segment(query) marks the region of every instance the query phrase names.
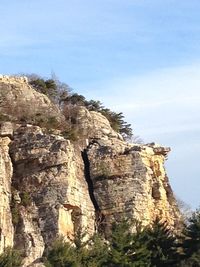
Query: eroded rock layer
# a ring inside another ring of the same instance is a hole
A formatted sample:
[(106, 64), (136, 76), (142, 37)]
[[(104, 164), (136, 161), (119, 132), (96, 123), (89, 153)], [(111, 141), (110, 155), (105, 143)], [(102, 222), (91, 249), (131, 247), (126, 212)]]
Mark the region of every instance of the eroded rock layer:
[(99, 221), (100, 227), (103, 227), (109, 231), (113, 222), (119, 222), (126, 218), (139, 221), (144, 225), (148, 225), (158, 217), (167, 222), (175, 228), (180, 221), (180, 216), (178, 208), (164, 168), (164, 164), (165, 158), (170, 149), (153, 144), (149, 145), (131, 145), (124, 142), (113, 140), (106, 141), (104, 140), (96, 140), (87, 149), (88, 160), (90, 167), (90, 178), (93, 184), (94, 194), (96, 200), (99, 208)]

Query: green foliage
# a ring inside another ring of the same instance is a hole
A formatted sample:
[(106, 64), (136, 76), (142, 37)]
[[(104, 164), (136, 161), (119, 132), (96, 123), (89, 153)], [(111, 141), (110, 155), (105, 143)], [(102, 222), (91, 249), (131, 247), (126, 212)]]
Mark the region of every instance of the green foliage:
[(72, 141), (77, 141), (78, 139), (78, 133), (76, 129), (74, 128), (70, 129), (68, 129), (64, 131), (63, 131), (60, 133), (64, 136), (63, 137)]
[(11, 208), (12, 220), (14, 227), (15, 225), (16, 227), (20, 220), (20, 207), (23, 206), (27, 208), (28, 207), (31, 205), (32, 201), (30, 194), (27, 192), (22, 192), (18, 195), (20, 195), (21, 202), (16, 201), (14, 195), (18, 193), (17, 192), (16, 189), (12, 187), (12, 195)]
[[(75, 246), (60, 241), (54, 245), (47, 257), (48, 261), (46, 266), (52, 267), (56, 266), (101, 267), (174, 267), (200, 267), (199, 230), (200, 215), (198, 210), (190, 219), (189, 223), (186, 227), (185, 233), (187, 234), (183, 243), (178, 242), (176, 238), (166, 223), (161, 223), (158, 218), (152, 226), (146, 227), (143, 230), (138, 223), (131, 224), (125, 220), (122, 223), (113, 225), (112, 232), (108, 243), (106, 244), (102, 238), (98, 235), (93, 236), (88, 242), (82, 242), (82, 236), (77, 235), (75, 242)], [(185, 259), (182, 261), (183, 247), (185, 252)], [(133, 233), (130, 231), (133, 227), (137, 230)]]
[(91, 238), (90, 242), (92, 242), (89, 250), (88, 251), (86, 266), (95, 267), (108, 266), (107, 263), (109, 249), (107, 244), (105, 242), (100, 235), (96, 234)]
[[(68, 106), (70, 110), (72, 106), (85, 106), (88, 110), (100, 112), (103, 115), (108, 119), (113, 129), (121, 134), (126, 139), (131, 140), (133, 135), (131, 125), (124, 121), (124, 116), (122, 112), (114, 112), (109, 109), (104, 107), (100, 101), (90, 100), (89, 101), (82, 95), (76, 93), (70, 94), (71, 88), (66, 84), (61, 82), (54, 76), (50, 79), (45, 79), (37, 75), (33, 74), (31, 75), (26, 75), (29, 79), (30, 85), (37, 91), (46, 95), (55, 103), (59, 104), (60, 108), (63, 108), (63, 106)], [(37, 123), (44, 124), (48, 126), (44, 118), (37, 118), (40, 120), (35, 122)], [(76, 120), (70, 114), (70, 120)]]
[(0, 122), (10, 121), (10, 119), (8, 115), (1, 113), (0, 114)]
[(129, 224), (125, 221), (120, 224), (114, 224), (113, 226), (111, 238), (111, 246), (109, 255), (108, 260), (108, 266), (122, 266), (126, 267), (131, 266), (131, 258), (130, 258), (132, 247), (131, 248), (132, 240), (132, 236), (129, 232)]
[(13, 225), (16, 226), (19, 222), (20, 218), (19, 209), (19, 205), (17, 204), (15, 204), (11, 206), (12, 221)]
[(157, 218), (152, 227), (147, 227), (147, 228), (143, 230), (142, 235), (141, 241), (145, 244), (147, 249), (150, 253), (150, 257), (151, 265), (149, 266), (154, 266), (158, 267), (163, 266), (169, 267), (167, 266), (176, 266), (179, 261), (180, 263), (180, 255), (178, 251), (178, 243), (176, 238), (171, 231), (167, 224), (165, 223), (160, 222)]
[(131, 139), (132, 135), (133, 135), (132, 132), (131, 125), (124, 121), (124, 116), (122, 112), (118, 113), (114, 112), (109, 109), (104, 107), (102, 103), (99, 101), (92, 100), (88, 101), (85, 97), (76, 93), (69, 95), (64, 99), (61, 100), (66, 104), (64, 105), (72, 105), (85, 106), (88, 110), (93, 111), (99, 112), (106, 117), (109, 121), (111, 125), (111, 126), (115, 131), (120, 133), (126, 139)]
[(65, 243), (63, 239), (58, 239), (60, 240), (55, 241), (53, 245), (51, 250), (49, 251), (47, 259), (45, 263), (45, 266), (50, 267), (58, 267), (56, 266), (63, 267), (78, 267), (76, 260), (77, 262), (75, 250), (69, 243)]
[(115, 131), (120, 133), (124, 138), (129, 140), (131, 139), (133, 134), (132, 131), (131, 125), (124, 121), (124, 116), (122, 112), (118, 113), (114, 112), (109, 109), (105, 108), (101, 108), (103, 109), (100, 111), (109, 121), (111, 125), (111, 126)]
[(192, 257), (191, 255), (188, 259), (182, 261), (180, 266), (178, 267), (200, 267), (200, 250), (194, 253), (192, 253)]
[[(57, 240), (53, 245), (51, 250), (48, 252), (47, 259), (45, 263), (45, 267), (69, 267), (67, 266), (74, 267), (98, 267), (103, 266), (106, 258), (107, 249), (101, 238), (95, 234), (88, 242), (82, 242), (81, 239), (75, 239), (75, 246), (65, 242), (62, 238)], [(92, 242), (92, 246), (88, 244)]]
[(12, 187), (11, 189), (12, 191), (11, 207), (12, 221), (13, 225), (16, 226), (19, 222), (20, 218), (19, 207), (19, 203), (16, 202), (14, 196), (14, 195), (16, 192), (15, 188)]
[(108, 266), (140, 267), (147, 266), (151, 267), (172, 266), (176, 266), (180, 261), (180, 256), (178, 251), (178, 247), (176, 239), (171, 232), (167, 225), (156, 220), (152, 227), (148, 227), (142, 230), (138, 227), (136, 233), (130, 234), (130, 225), (126, 221), (119, 225), (115, 225), (113, 229), (110, 247), (110, 253), (109, 257)]
[(14, 250), (10, 248), (6, 248), (5, 252), (0, 255), (0, 267), (21, 267), (22, 262), (22, 258), (20, 252), (16, 250)]
[(200, 266), (200, 210), (197, 210), (197, 211), (193, 213), (189, 220), (189, 222), (187, 226), (186, 227), (184, 234), (185, 234), (185, 238), (183, 244), (184, 251), (185, 253), (185, 258), (187, 259), (185, 262), (190, 265), (187, 266), (191, 266), (198, 267)]
[(111, 238), (110, 243), (110, 247), (109, 254), (106, 267), (107, 266), (114, 267), (137, 267), (150, 266), (149, 263), (149, 251), (147, 251), (146, 247), (142, 240), (142, 243), (141, 240), (141, 236), (140, 238), (141, 233), (139, 230), (135, 233), (130, 233), (131, 224), (126, 221), (124, 221), (120, 224), (114, 224), (113, 226)]
[(190, 255), (191, 254), (194, 252), (198, 252), (196, 251), (200, 250), (200, 210), (195, 211), (189, 220), (189, 223), (187, 227), (186, 228), (186, 233), (187, 239), (186, 237), (185, 243), (186, 253)]
[(46, 95), (54, 102), (58, 104), (64, 99), (67, 97), (71, 89), (70, 88), (67, 84), (60, 82), (54, 74), (51, 79), (47, 79), (43, 78), (38, 75), (34, 74), (30, 74), (32, 75), (25, 75), (27, 76), (29, 80), (29, 84), (37, 91)]
[(45, 80), (42, 78), (38, 78), (34, 80), (30, 80), (30, 82), (29, 82), (37, 91), (46, 95), (51, 99), (55, 99), (57, 95), (57, 87), (55, 81), (51, 79)]
[(32, 200), (30, 194), (27, 192), (22, 192), (20, 195), (21, 201), (21, 205), (25, 206), (26, 207), (30, 206), (32, 202)]

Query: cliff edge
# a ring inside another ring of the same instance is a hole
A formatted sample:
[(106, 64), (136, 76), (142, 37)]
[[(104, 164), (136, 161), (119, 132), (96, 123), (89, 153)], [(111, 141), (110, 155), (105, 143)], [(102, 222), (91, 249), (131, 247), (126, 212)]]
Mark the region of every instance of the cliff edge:
[(158, 217), (176, 229), (181, 217), (164, 166), (165, 160), (170, 149), (154, 144), (130, 144), (124, 141), (122, 136), (111, 128), (109, 121), (100, 113), (93, 111), (89, 111), (84, 107), (80, 106), (76, 107), (76, 124), (78, 135), (77, 140), (70, 141), (59, 131), (50, 131), (38, 124), (35, 118), (41, 115), (50, 118), (55, 117), (61, 124), (65, 119), (59, 107), (51, 102), (48, 97), (34, 90), (29, 84), (25, 77), (16, 77), (0, 76), (0, 201), (1, 205), (0, 212), (0, 253), (8, 246), (20, 248), (23, 252), (24, 259), (23, 266), (42, 266), (41, 259), (45, 251), (57, 237), (62, 235), (66, 240), (73, 242), (75, 235), (80, 229), (87, 234), (85, 238), (92, 235), (95, 231), (101, 231), (108, 236), (113, 222), (119, 222), (126, 218), (139, 221), (144, 225), (150, 224)]

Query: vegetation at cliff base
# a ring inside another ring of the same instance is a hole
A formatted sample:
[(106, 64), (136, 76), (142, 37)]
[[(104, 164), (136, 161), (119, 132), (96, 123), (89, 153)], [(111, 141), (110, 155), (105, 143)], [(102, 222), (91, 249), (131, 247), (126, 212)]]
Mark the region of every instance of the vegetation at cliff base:
[[(183, 228), (182, 233), (175, 234), (167, 224), (162, 222), (157, 219), (152, 225), (144, 228), (138, 223), (131, 224), (127, 221), (117, 224), (113, 224), (112, 231), (107, 242), (101, 235), (96, 234), (87, 241), (83, 241), (84, 235), (77, 235), (74, 241), (74, 244), (65, 242), (63, 238), (60, 238), (53, 243), (51, 247), (45, 254), (46, 255), (43, 259), (46, 267), (200, 267), (200, 210), (196, 210), (191, 217), (188, 222)], [(22, 266), (22, 255), (19, 251), (8, 248), (0, 255), (0, 267), (18, 267)], [(133, 228), (137, 229), (133, 233), (129, 230)]]
[[(79, 246), (75, 246), (60, 240), (56, 241), (48, 253), (45, 265), (48, 267), (63, 267), (67, 266), (80, 267), (174, 267), (200, 267), (200, 211), (198, 210), (193, 214), (188, 223), (183, 229), (182, 233), (175, 234), (167, 224), (156, 220), (153, 225), (142, 229), (139, 224), (133, 225), (124, 220), (121, 224), (114, 224), (113, 226), (111, 235), (108, 243), (102, 237), (97, 235), (87, 242), (83, 243), (79, 242)], [(132, 227), (136, 227), (136, 231), (133, 233), (129, 232)]]
[(6, 249), (0, 256), (0, 267), (21, 267), (22, 265), (22, 258), (20, 252), (16, 250), (14, 250), (10, 248), (6, 248)]

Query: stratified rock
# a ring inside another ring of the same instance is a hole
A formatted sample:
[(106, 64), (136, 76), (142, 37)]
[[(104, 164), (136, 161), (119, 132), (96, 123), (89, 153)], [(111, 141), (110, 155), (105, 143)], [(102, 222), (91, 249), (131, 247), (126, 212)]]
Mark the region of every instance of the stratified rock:
[(166, 154), (171, 149), (162, 147), (155, 145), (128, 145), (124, 142), (116, 142), (113, 138), (112, 142), (98, 141), (94, 142), (88, 147), (87, 152), (90, 169), (90, 178), (93, 184), (95, 198), (99, 208), (99, 226), (104, 228), (106, 232), (110, 231), (112, 222), (121, 222), (125, 218), (142, 222), (143, 226), (150, 224), (158, 217), (164, 221), (166, 221), (173, 227), (177, 227), (177, 224), (180, 223), (180, 214), (164, 168), (164, 163)]
[(11, 204), (11, 180), (13, 172), (11, 160), (8, 151), (9, 151), (9, 147), (8, 146), (11, 140), (7, 137), (5, 137), (1, 138), (0, 136), (0, 253), (2, 253), (6, 247), (10, 246), (11, 248), (13, 245), (14, 230), (13, 228), (11, 210), (10, 206)]
[(81, 154), (76, 155), (73, 146), (70, 142), (59, 136), (49, 135), (43, 134), (40, 128), (36, 126), (22, 126), (15, 131), (14, 138), (10, 151), (14, 167), (13, 185), (21, 197), (21, 202), (19, 210), (20, 214), (20, 221), (16, 227), (15, 243), (17, 247), (23, 249), (26, 257), (24, 262), (25, 266), (42, 256), (45, 246), (49, 246), (58, 235), (64, 236), (66, 240), (73, 241), (76, 232), (80, 229), (91, 235), (94, 233), (94, 208), (89, 196), (88, 187), (84, 175), (84, 167)]

